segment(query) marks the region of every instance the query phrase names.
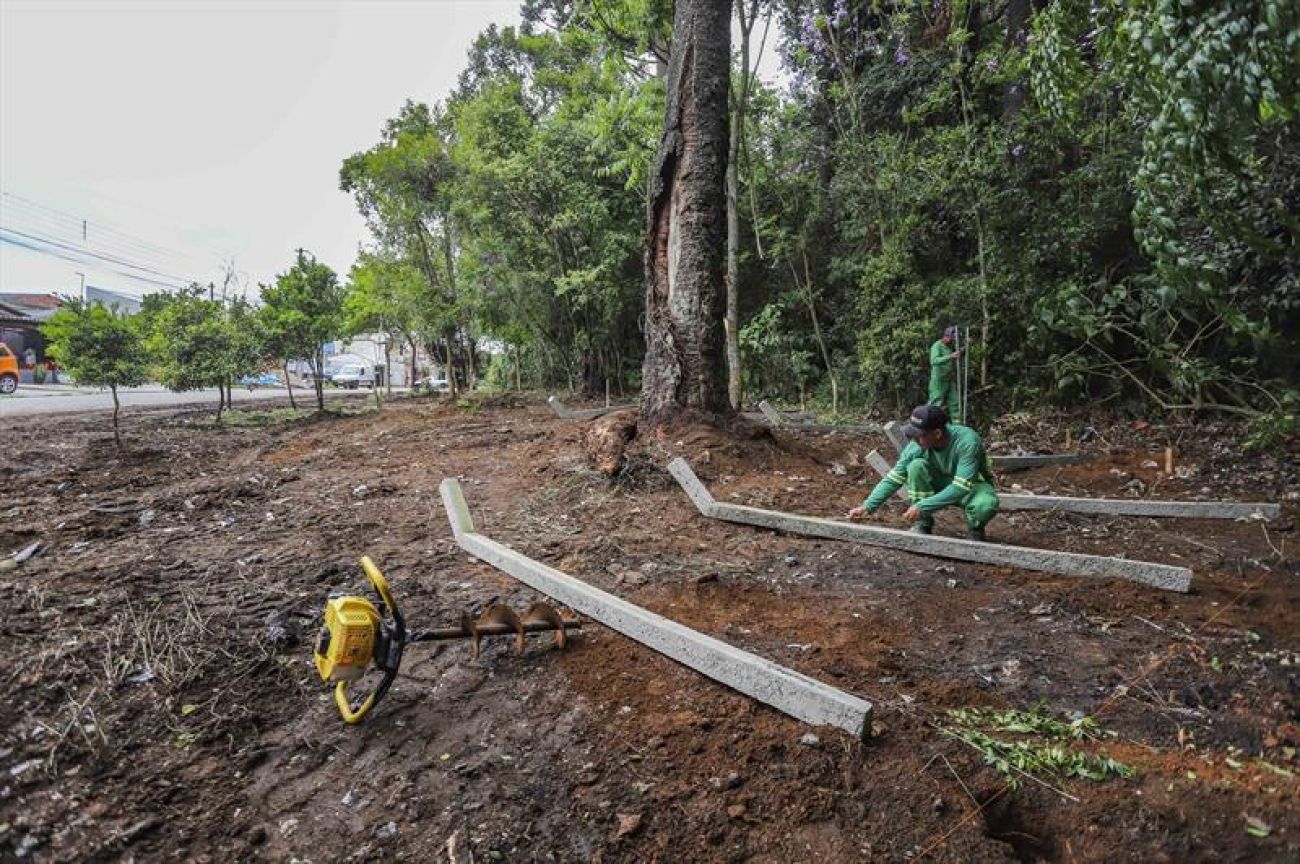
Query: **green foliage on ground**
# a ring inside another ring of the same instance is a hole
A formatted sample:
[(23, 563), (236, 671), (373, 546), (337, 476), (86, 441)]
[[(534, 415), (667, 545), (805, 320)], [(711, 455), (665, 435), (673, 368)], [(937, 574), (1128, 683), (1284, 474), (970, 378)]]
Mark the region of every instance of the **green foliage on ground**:
[(1112, 759), (1081, 750), (1079, 744), (1101, 741), (1107, 734), (1091, 718), (1085, 717), (1070, 721), (1061, 720), (1043, 703), (1027, 711), (974, 708), (955, 709), (947, 712), (951, 723), (939, 726), (942, 733), (963, 742), (983, 755), (985, 762), (1006, 778), (1014, 788), (1027, 778), (1050, 786), (1071, 778), (1102, 781), (1112, 777), (1129, 777), (1135, 772), (1131, 767)]

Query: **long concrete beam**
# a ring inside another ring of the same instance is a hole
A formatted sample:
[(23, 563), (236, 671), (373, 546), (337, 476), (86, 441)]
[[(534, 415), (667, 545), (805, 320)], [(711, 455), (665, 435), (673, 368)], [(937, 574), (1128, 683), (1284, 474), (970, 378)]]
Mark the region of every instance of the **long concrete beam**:
[[(1000, 509), (1010, 511), (1054, 511), (1095, 514), (1167, 518), (1233, 519), (1242, 518), (1274, 519), (1280, 517), (1281, 509), (1279, 504), (1240, 502), (1199, 502), (1067, 497), (1063, 496), (1009, 494), (999, 493)], [(866, 455), (866, 461), (883, 477), (893, 466), (873, 449)], [(901, 486), (896, 495), (904, 496), (904, 491)]]
[(838, 432), (852, 434), (876, 434), (880, 428), (874, 425), (834, 424), (820, 423), (808, 418), (807, 412), (780, 412), (773, 408), (765, 399), (758, 404), (762, 417), (773, 427), (782, 429), (825, 433)]
[(836, 726), (862, 739), (869, 733), (872, 703), (689, 628), (533, 560), (476, 532), (459, 483), (450, 477), (443, 480), (439, 490), (457, 542), (462, 549), (504, 571), (530, 587), (692, 669), (802, 721), (816, 725)]
[(1120, 578), (1167, 590), (1186, 593), (1189, 589), (1192, 575), (1188, 568), (1102, 556), (1037, 549), (944, 537), (915, 534), (907, 531), (805, 516), (716, 502), (684, 459), (674, 458), (667, 467), (703, 515), (717, 519), (795, 533), (868, 544), (931, 556), (1073, 576), (1100, 578)]
[(620, 405), (601, 408), (574, 410), (569, 408), (553, 394), (548, 399), (548, 404), (556, 415), (562, 419), (569, 420), (585, 420), (597, 418), (616, 411), (625, 410), (638, 407), (634, 404)]
[[(990, 455), (993, 467), (1003, 470), (1021, 470), (1050, 465), (1078, 464), (1090, 461), (1094, 458), (1089, 454), (1052, 454), (1019, 456), (1005, 455)], [(887, 437), (900, 454), (908, 443), (902, 432), (902, 426), (896, 421), (890, 421), (884, 425), (884, 431)]]
[(908, 443), (901, 431), (901, 425), (896, 421), (889, 421), (884, 424), (883, 429), (885, 435), (900, 455)]
[(763, 417), (774, 427), (783, 427), (786, 423), (786, 419), (765, 400), (758, 402), (759, 410)]

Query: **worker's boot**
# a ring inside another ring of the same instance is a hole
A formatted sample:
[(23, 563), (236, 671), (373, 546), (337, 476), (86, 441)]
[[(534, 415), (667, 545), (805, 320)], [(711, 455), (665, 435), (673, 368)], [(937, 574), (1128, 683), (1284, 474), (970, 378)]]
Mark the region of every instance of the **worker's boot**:
[(986, 542), (987, 540), (984, 527), (970, 527), (968, 530), (968, 539), (972, 541), (982, 542)]

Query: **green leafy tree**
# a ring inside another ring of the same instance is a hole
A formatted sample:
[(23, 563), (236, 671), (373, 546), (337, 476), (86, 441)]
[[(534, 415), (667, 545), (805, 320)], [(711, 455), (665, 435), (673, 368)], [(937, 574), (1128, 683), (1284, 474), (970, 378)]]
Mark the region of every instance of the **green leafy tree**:
[[(428, 332), (435, 332), (437, 323), (426, 320), (424, 306), (427, 299), (427, 286), (418, 270), (405, 261), (381, 254), (363, 253), (351, 269), (344, 287), (343, 316), (343, 331), (350, 336), (365, 332), (384, 333), (385, 367), (390, 363), (391, 347), (394, 342), (407, 343), (411, 349), (409, 380), (413, 383), (417, 376), (416, 344), (425, 344)], [(391, 376), (385, 380), (391, 393)]]
[(47, 351), (78, 383), (109, 388), (114, 399), (113, 427), (116, 446), (121, 447), (118, 388), (138, 386), (146, 382), (149, 372), (149, 358), (139, 328), (133, 320), (116, 314), (101, 304), (72, 299), (64, 303), (41, 328), (47, 342)]
[(262, 334), (252, 307), (241, 299), (229, 305), (207, 299), (202, 288), (197, 286), (165, 297), (150, 307), (147, 319), (150, 326), (148, 345), (158, 365), (161, 381), (171, 390), (184, 391), (215, 387), (219, 392), (217, 419), (221, 419), (223, 409), (231, 405), (230, 390), (234, 378), (257, 371), (263, 356)]
[(295, 263), (290, 269), (278, 275), (274, 285), (262, 287), (262, 298), (265, 309), (259, 316), (286, 357), (307, 358), (311, 360), (318, 411), (324, 411), (323, 383), (324, 343), (338, 336), (342, 332), (343, 292), (333, 270), (303, 250), (299, 250)]

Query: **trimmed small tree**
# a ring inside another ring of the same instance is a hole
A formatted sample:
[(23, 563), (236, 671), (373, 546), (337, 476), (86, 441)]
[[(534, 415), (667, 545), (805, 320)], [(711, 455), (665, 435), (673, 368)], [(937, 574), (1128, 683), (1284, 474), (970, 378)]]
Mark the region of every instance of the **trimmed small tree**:
[(47, 342), (47, 352), (80, 384), (109, 388), (114, 399), (113, 424), (115, 444), (121, 449), (118, 387), (138, 386), (146, 382), (149, 371), (149, 359), (140, 330), (132, 319), (120, 316), (99, 303), (88, 304), (78, 298), (66, 302), (41, 328)]
[(234, 377), (252, 372), (258, 367), (262, 353), (260, 330), (250, 306), (240, 299), (233, 307), (224, 306), (221, 302), (204, 298), (202, 290), (192, 288), (167, 297), (151, 313), (151, 331), (148, 344), (158, 364), (162, 382), (172, 390), (179, 391), (216, 387), (221, 391), (216, 417), (219, 422), (228, 401), (229, 386)]
[(343, 293), (335, 273), (330, 267), (317, 261), (311, 254), (299, 249), (294, 267), (277, 276), (274, 286), (263, 286), (262, 297), (265, 307), (273, 311), (263, 313), (273, 324), (273, 330), (287, 356), (311, 358), (318, 410), (323, 412), (323, 343), (339, 335), (341, 328)]

